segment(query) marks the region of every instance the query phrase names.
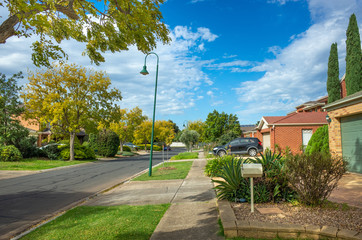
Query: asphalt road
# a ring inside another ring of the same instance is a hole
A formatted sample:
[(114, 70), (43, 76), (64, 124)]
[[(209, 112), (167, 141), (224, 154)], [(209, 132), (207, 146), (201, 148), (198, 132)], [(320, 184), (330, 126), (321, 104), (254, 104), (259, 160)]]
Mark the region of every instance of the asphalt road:
[[(83, 164), (71, 167), (14, 178), (0, 180), (0, 239), (7, 239), (30, 227), (42, 219), (51, 217), (60, 210), (68, 207), (72, 204), (103, 190), (122, 182), (126, 179), (141, 171), (149, 168), (149, 154), (107, 161), (98, 161), (93, 163)], [(162, 162), (162, 153), (154, 152), (153, 157), (153, 166)], [(186, 150), (183, 148), (174, 148), (168, 153), (170, 157)]]

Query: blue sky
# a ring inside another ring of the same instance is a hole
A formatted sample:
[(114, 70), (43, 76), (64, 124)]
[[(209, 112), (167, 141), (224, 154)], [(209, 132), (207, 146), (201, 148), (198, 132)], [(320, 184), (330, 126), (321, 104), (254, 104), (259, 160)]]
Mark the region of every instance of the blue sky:
[[(168, 0), (161, 7), (165, 22), (168, 26), (173, 42), (169, 45), (159, 44), (155, 51), (160, 58), (156, 119), (171, 119), (181, 127), (186, 120), (205, 120), (214, 109), (237, 115), (241, 124), (254, 124), (264, 116), (284, 115), (294, 110), (297, 105), (326, 95), (327, 66), (330, 47), (333, 42), (337, 42), (341, 77), (345, 72), (345, 34), (351, 13), (356, 13), (360, 31), (362, 33), (362, 0), (175, 0)], [(146, 115), (152, 116), (156, 58), (150, 55), (147, 60), (147, 66), (150, 74), (146, 76), (139, 75), (145, 56), (132, 46), (129, 51), (114, 54), (106, 53), (106, 62), (99, 66), (91, 65), (89, 59), (81, 56), (84, 45), (71, 40), (63, 42), (61, 46), (69, 53), (69, 62), (99, 70), (105, 70), (110, 76), (113, 86), (119, 88), (123, 96), (121, 108), (141, 107)], [(12, 38), (0, 46), (0, 72), (9, 75), (22, 70), (27, 77), (27, 70), (36, 70), (31, 61), (30, 44), (36, 37), (28, 39)], [(0, 7), (1, 16), (7, 15), (6, 11)], [(19, 85), (27, 84), (25, 78)]]

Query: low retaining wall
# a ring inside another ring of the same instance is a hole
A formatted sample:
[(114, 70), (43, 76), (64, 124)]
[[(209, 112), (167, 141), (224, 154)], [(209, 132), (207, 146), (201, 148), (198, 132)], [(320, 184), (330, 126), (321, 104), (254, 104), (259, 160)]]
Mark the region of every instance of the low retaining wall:
[(309, 225), (286, 224), (252, 221), (243, 221), (237, 220), (229, 202), (224, 200), (218, 200), (219, 213), (224, 229), (225, 236), (229, 238), (238, 237), (256, 238), (271, 239), (279, 237), (279, 238), (296, 239), (325, 239), (358, 240), (362, 240), (362, 234), (355, 231), (339, 229), (334, 227)]

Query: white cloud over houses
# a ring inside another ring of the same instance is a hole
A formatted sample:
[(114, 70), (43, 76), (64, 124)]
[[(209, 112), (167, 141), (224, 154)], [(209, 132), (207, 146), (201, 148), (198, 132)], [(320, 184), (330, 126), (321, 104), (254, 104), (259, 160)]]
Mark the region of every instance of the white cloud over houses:
[[(184, 110), (191, 108), (199, 101), (203, 99), (202, 92), (195, 90), (203, 86), (211, 86), (213, 83), (202, 70), (202, 66), (206, 63), (197, 57), (193, 56), (193, 53), (200, 51), (200, 45), (204, 46), (216, 39), (218, 35), (212, 34), (208, 28), (199, 28), (195, 31), (188, 27), (178, 26), (170, 31), (172, 40), (171, 44), (165, 45), (159, 43), (155, 51), (159, 57), (159, 70), (157, 100), (157, 109), (158, 115), (161, 119), (163, 115), (182, 114)], [(152, 55), (147, 56), (147, 68), (150, 74), (146, 76), (139, 74), (143, 66), (145, 55), (132, 46), (126, 51), (119, 53), (108, 53), (104, 54), (106, 61), (99, 66), (91, 65), (88, 57), (81, 56), (86, 46), (73, 40), (63, 41), (61, 46), (69, 55), (69, 63), (75, 63), (82, 66), (92, 68), (96, 70), (103, 70), (108, 73), (112, 81), (112, 85), (117, 88), (122, 92), (123, 99), (121, 103), (121, 107), (126, 108), (141, 107), (147, 115), (151, 116), (153, 108), (153, 102), (155, 82), (156, 62), (156, 57)], [(0, 72), (8, 75), (22, 71), (26, 74), (27, 70), (35, 71), (39, 70), (32, 65), (30, 44), (37, 38), (21, 38), (11, 37), (6, 44), (0, 44)], [(27, 80), (25, 78), (20, 84), (25, 84)]]
[[(261, 72), (265, 74), (255, 81), (247, 81), (243, 82), (234, 90), (239, 97), (239, 116), (251, 116), (249, 114), (262, 116), (273, 115), (278, 111), (293, 111), (298, 104), (318, 98), (327, 95), (326, 88), (328, 58), (331, 44), (337, 41), (339, 58), (340, 76), (344, 75), (345, 69), (345, 58), (346, 52), (345, 48), (346, 30), (348, 26), (349, 17), (353, 12), (357, 15), (360, 30), (362, 33), (362, 0), (348, 0), (344, 1), (334, 0), (309, 0), (308, 3), (312, 18), (314, 22), (308, 30), (296, 36), (291, 36), (291, 42), (287, 47), (283, 48), (276, 46), (270, 46), (269, 51), (275, 55), (275, 59), (268, 59), (260, 63), (256, 63), (248, 68), (241, 68), (233, 67), (232, 71), (236, 72), (238, 71)], [(279, 1), (281, 4), (286, 3), (286, 1)], [(233, 61), (228, 64), (233, 65)]]

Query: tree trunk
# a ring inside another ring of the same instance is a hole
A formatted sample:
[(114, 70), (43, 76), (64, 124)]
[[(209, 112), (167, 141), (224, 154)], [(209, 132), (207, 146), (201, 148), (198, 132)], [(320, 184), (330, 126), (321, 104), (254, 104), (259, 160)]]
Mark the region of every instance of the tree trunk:
[(123, 150), (123, 143), (124, 142), (120, 141), (120, 151), (122, 154)]
[(69, 159), (70, 161), (74, 160), (74, 146), (75, 136), (75, 132), (71, 132), (70, 135), (70, 159)]

